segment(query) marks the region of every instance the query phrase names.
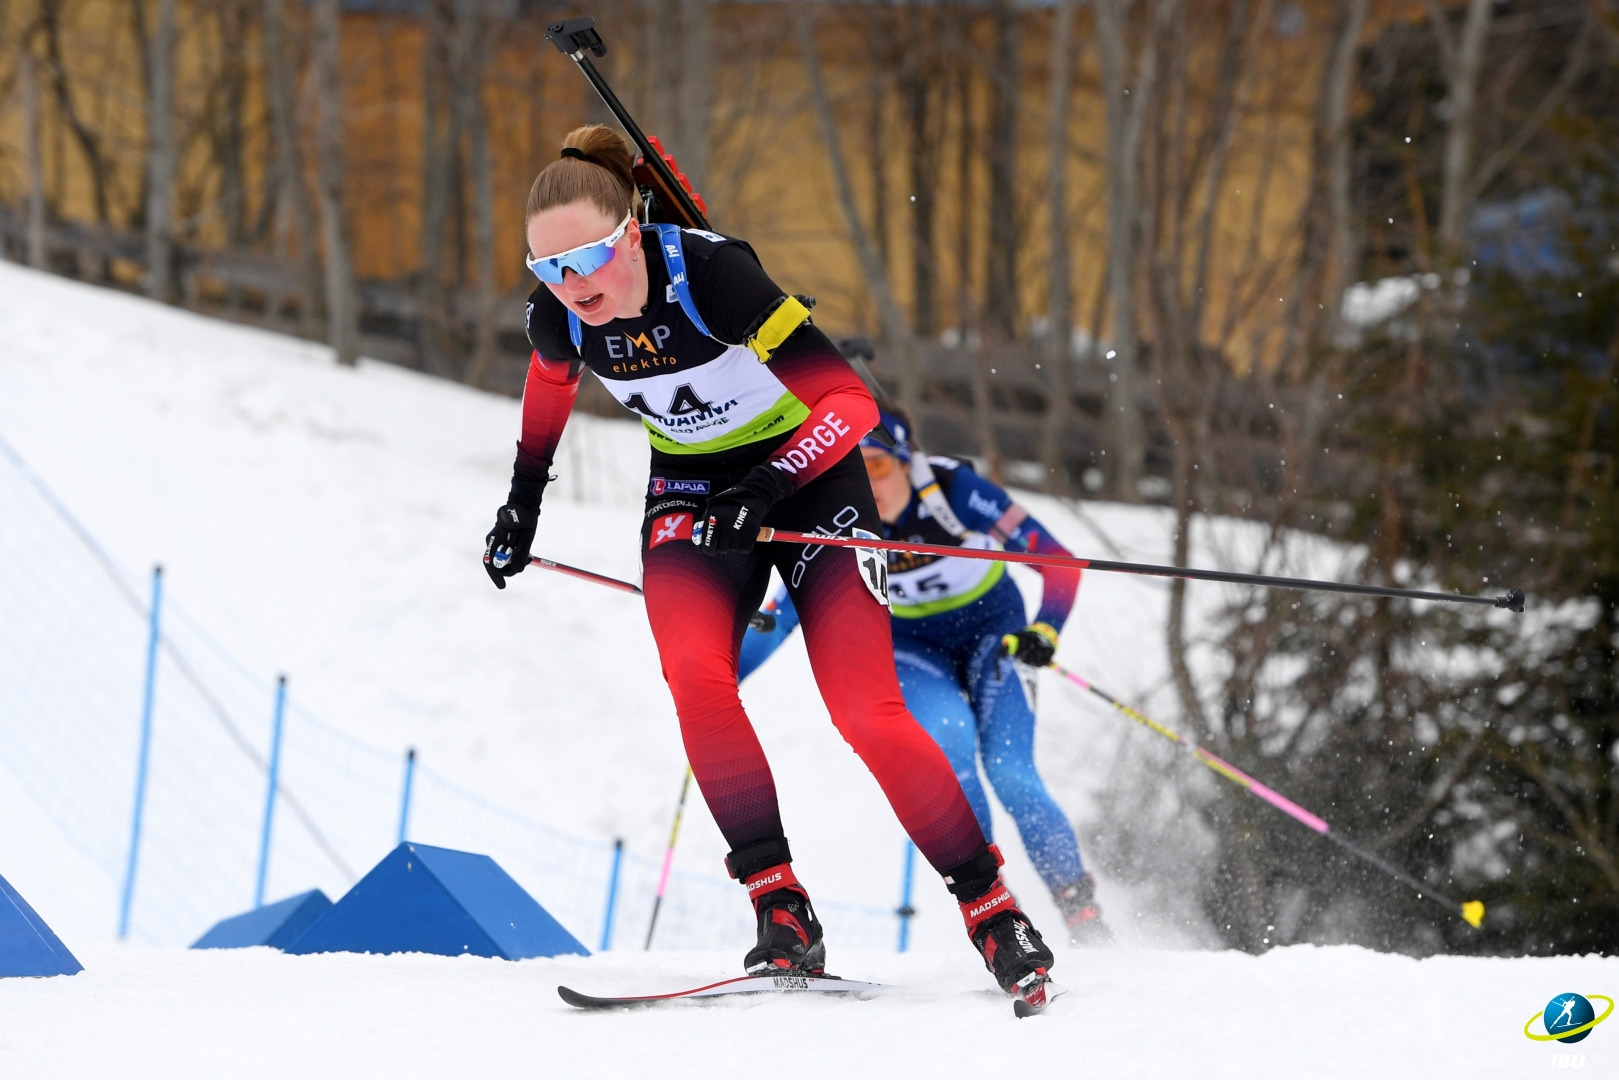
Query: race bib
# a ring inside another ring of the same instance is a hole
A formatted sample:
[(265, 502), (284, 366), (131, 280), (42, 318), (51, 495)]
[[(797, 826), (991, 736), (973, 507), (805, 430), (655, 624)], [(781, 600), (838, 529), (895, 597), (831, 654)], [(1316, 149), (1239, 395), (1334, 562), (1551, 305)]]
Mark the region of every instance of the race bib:
[[(856, 547), (851, 549), (855, 554), (863, 583), (871, 594), (885, 609), (891, 607), (888, 590), (888, 569), (886, 552), (873, 548)], [(865, 529), (855, 528), (850, 531), (855, 538), (874, 540), (881, 539), (875, 534)]]

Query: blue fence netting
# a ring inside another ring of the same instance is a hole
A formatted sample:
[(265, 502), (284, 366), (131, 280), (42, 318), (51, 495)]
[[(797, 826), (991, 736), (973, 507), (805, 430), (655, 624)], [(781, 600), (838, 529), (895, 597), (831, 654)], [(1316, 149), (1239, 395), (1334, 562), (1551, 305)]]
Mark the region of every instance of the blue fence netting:
[[(0, 437), (0, 768), (103, 878), (85, 887), (106, 890), (109, 937), (115, 925), (129, 851), (149, 623), (150, 577), (117, 564), (6, 440)], [(255, 671), (223, 647), (171, 594), (164, 600), (143, 827), (127, 937), (153, 945), (186, 945), (219, 919), (251, 907), (258, 883), (276, 689), (276, 673)], [(400, 821), (405, 754), (355, 738), (298, 700), (296, 672), (290, 672), (265, 896), (271, 900), (315, 886), (340, 896), (395, 843)], [(581, 941), (603, 940), (615, 854), (613, 837), (579, 837), (496, 803), (417, 761), (409, 815), (409, 840), (489, 854)], [(735, 950), (754, 937), (749, 909), (729, 880), (675, 871), (660, 911), (655, 948)], [(640, 949), (653, 904), (662, 854), (622, 852), (610, 945)], [(883, 907), (827, 901), (817, 905), (821, 920), (848, 948), (886, 950), (895, 947), (896, 913)]]

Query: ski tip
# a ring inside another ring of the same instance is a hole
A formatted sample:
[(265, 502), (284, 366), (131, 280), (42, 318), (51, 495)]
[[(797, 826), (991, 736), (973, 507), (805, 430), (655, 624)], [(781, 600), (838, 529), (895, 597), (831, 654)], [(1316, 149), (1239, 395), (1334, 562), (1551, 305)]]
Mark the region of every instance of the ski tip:
[(581, 1009), (592, 1009), (607, 1008), (619, 1005), (633, 1004), (633, 1002), (626, 1002), (609, 998), (601, 998), (583, 994), (566, 986), (558, 985), (557, 990), (560, 998), (570, 1006)]
[(1035, 1015), (1044, 1009), (1055, 993), (1049, 978), (1042, 975), (1038, 978), (1019, 988), (1014, 999), (1013, 1006), (1015, 1016), (1020, 1019)]

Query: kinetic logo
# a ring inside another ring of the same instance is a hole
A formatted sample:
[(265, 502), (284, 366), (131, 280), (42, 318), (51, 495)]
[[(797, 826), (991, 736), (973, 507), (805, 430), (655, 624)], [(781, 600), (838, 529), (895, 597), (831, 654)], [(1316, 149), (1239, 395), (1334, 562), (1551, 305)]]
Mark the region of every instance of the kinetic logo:
[[(1542, 1011), (1531, 1016), (1524, 1026), (1524, 1034), (1532, 1040), (1574, 1043), (1586, 1039), (1593, 1029), (1612, 1014), (1615, 1003), (1612, 998), (1599, 994), (1584, 995), (1570, 992), (1556, 995)], [(1598, 1017), (1588, 997), (1606, 1002), (1606, 1009)], [(1544, 1033), (1538, 1034), (1531, 1030), (1538, 1017)]]

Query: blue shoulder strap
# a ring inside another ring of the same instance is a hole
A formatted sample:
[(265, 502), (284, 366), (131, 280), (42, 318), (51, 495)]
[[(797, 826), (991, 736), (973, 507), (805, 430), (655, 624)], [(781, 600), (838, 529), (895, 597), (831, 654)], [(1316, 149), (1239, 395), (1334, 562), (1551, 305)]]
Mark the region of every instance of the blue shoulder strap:
[[(713, 337), (698, 311), (689, 287), (689, 280), (685, 268), (680, 227), (674, 224), (656, 223), (651, 226), (657, 233), (671, 287), (685, 315), (703, 335)], [(576, 350), (582, 350), (582, 325), (577, 315), (570, 309), (568, 313), (570, 338)]]
[(683, 246), (680, 227), (673, 224), (658, 223), (651, 226), (657, 231), (671, 287), (679, 304), (687, 317), (699, 331), (706, 336), (713, 337), (698, 311), (691, 293), (683, 255)]

